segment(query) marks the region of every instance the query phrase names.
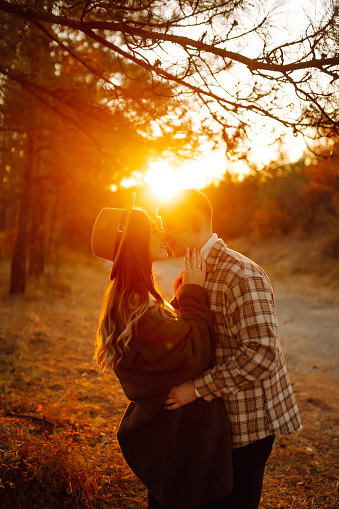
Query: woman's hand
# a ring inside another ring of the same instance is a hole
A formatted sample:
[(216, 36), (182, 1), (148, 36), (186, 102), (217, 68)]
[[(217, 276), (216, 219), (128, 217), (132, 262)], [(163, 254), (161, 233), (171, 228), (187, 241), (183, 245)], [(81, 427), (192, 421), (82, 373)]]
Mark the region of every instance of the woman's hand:
[(188, 284), (195, 284), (203, 287), (205, 283), (206, 277), (206, 266), (205, 262), (202, 258), (201, 254), (194, 247), (190, 257), (190, 249), (187, 247), (185, 255), (185, 269), (183, 273), (182, 282), (183, 285)]

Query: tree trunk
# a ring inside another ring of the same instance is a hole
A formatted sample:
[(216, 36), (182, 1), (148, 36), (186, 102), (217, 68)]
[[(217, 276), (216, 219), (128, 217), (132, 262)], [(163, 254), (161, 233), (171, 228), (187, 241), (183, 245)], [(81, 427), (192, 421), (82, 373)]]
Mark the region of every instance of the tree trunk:
[(26, 286), (26, 266), (27, 254), (28, 234), (30, 211), (33, 167), (34, 161), (33, 140), (30, 134), (28, 134), (27, 145), (25, 156), (25, 162), (22, 194), (21, 198), (18, 217), (17, 234), (11, 266), (10, 288), (9, 293), (12, 294), (17, 294), (24, 293)]

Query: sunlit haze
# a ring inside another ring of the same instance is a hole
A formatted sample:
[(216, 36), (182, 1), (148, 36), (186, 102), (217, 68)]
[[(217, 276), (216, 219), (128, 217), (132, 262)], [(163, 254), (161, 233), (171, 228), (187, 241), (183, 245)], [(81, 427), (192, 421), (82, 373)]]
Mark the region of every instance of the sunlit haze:
[(149, 169), (146, 174), (145, 178), (145, 182), (149, 183), (152, 193), (161, 199), (165, 199), (175, 194), (180, 190), (191, 187), (201, 189), (214, 182), (218, 182), (223, 176), (226, 170), (226, 163), (225, 158), (217, 157), (210, 157), (209, 159), (203, 160), (193, 161), (184, 164), (177, 168), (170, 166), (166, 161), (159, 161), (151, 164)]
[[(251, 171), (244, 161), (232, 162), (227, 160), (225, 154), (222, 152), (209, 155), (207, 153), (206, 158), (189, 162), (176, 167), (172, 166), (165, 161), (159, 161), (152, 163), (144, 178), (145, 182), (149, 183), (151, 192), (160, 199), (165, 199), (175, 194), (180, 190), (191, 187), (199, 189), (202, 189), (213, 183), (217, 184), (222, 179), (227, 171), (238, 176), (238, 180), (242, 180)], [(278, 157), (277, 147), (274, 145), (261, 145), (258, 143), (252, 150), (254, 156), (258, 163), (259, 168), (263, 165), (267, 164)], [(291, 161), (297, 161), (301, 156), (305, 149), (305, 145), (302, 139), (290, 136), (286, 145), (286, 157)], [(126, 187), (133, 184), (126, 182)]]
[[(142, 184), (144, 182), (148, 184), (153, 195), (162, 200), (167, 198), (175, 194), (180, 190), (192, 187), (199, 189), (203, 189), (212, 184), (217, 184), (224, 178), (226, 171), (237, 176), (239, 182), (251, 171), (244, 161), (232, 162), (227, 159), (223, 151), (211, 153), (207, 151), (206, 156), (197, 160), (192, 160), (186, 163), (175, 165), (171, 165), (165, 160), (160, 160), (150, 163), (148, 171), (144, 174), (140, 173), (135, 173), (130, 177), (123, 179), (120, 184), (123, 187), (127, 188)], [(264, 140), (257, 136), (256, 141), (251, 151), (253, 158), (257, 163), (259, 168), (274, 160), (279, 156), (276, 144), (263, 144)], [(305, 144), (302, 138), (290, 136), (288, 139), (285, 147), (287, 159), (292, 162), (297, 161), (302, 155), (305, 148)], [(112, 184), (111, 189), (113, 192), (117, 190), (117, 186)]]

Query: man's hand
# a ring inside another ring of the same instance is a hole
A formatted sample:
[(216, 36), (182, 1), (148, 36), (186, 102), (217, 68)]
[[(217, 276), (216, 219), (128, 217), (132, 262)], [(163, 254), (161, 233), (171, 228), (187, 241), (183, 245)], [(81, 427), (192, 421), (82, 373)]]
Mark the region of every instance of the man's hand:
[(164, 408), (168, 410), (174, 410), (194, 401), (197, 397), (195, 391), (195, 387), (193, 381), (189, 381), (181, 385), (173, 387), (168, 395), (164, 405)]

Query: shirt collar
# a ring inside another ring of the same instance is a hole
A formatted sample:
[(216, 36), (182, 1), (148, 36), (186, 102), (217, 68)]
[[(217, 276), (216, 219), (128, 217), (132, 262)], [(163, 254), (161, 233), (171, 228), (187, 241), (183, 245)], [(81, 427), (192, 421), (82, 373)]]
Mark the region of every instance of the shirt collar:
[(200, 250), (201, 255), (204, 260), (206, 261), (207, 258), (211, 249), (218, 239), (218, 237), (216, 233), (214, 233), (206, 242), (202, 247)]

